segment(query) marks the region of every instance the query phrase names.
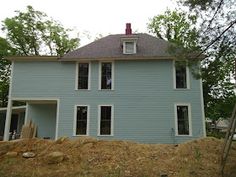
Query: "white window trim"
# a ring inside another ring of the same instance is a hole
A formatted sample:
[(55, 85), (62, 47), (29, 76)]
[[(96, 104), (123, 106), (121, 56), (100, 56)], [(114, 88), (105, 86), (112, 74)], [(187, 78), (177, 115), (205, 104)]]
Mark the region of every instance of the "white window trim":
[[(83, 91), (90, 90), (91, 90), (91, 62), (89, 61), (90, 62), (83, 61), (81, 62), (76, 62), (75, 68), (76, 66), (75, 73), (75, 90), (79, 91), (82, 90), (82, 91), (85, 90)], [(88, 89), (78, 89), (78, 79), (79, 67), (79, 63), (88, 63), (89, 65), (88, 81)]]
[[(176, 103), (174, 104), (175, 118), (175, 136), (179, 136), (183, 137), (188, 136), (186, 137), (192, 136), (192, 119), (191, 104), (189, 103)], [(178, 125), (177, 110), (177, 106), (187, 106), (188, 108), (188, 116), (189, 122), (188, 120), (189, 124), (189, 135), (179, 135), (178, 132)]]
[[(88, 105), (84, 105), (78, 104), (80, 105), (74, 105), (74, 117), (73, 132), (73, 136), (89, 136), (89, 131), (90, 117), (90, 106)], [(77, 107), (79, 107), (79, 106), (83, 107), (87, 107), (87, 124), (86, 131), (86, 135), (77, 135), (76, 132), (77, 118)]]
[[(114, 76), (115, 71), (114, 73), (115, 66), (115, 62), (113, 61), (107, 61), (103, 60), (105, 61), (100, 61), (99, 64), (98, 80), (98, 90), (105, 91), (109, 91), (114, 90), (115, 86), (114, 88), (115, 83), (115, 79), (114, 81), (115, 75)], [(102, 63), (107, 63), (105, 62), (112, 63), (112, 85), (111, 89), (101, 89), (101, 75), (102, 71), (101, 73), (102, 66)]]
[[(135, 39), (134, 41), (132, 40), (126, 40), (128, 41), (123, 41), (123, 54), (129, 54), (127, 55), (132, 54), (136, 54), (137, 49), (136, 48), (137, 43)], [(133, 53), (126, 53), (126, 42), (133, 42), (134, 44), (133, 49)]]
[(187, 64), (186, 69), (186, 76), (187, 88), (176, 88), (176, 71), (175, 62), (177, 61), (173, 60), (173, 66), (172, 64), (173, 68), (173, 88), (176, 90), (186, 90), (190, 89), (190, 78), (189, 67)]
[[(106, 137), (114, 136), (114, 105), (110, 104), (101, 104), (103, 105), (98, 105), (98, 127), (97, 136), (101, 136)], [(110, 106), (111, 108), (111, 134), (109, 135), (101, 135), (100, 132), (100, 125), (101, 121), (100, 123), (101, 117), (100, 117), (101, 115), (101, 106)]]

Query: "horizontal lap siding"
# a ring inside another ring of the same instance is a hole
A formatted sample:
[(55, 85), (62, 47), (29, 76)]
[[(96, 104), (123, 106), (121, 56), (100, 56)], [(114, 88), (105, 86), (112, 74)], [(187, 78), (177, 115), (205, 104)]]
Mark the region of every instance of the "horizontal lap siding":
[(48, 137), (50, 137), (50, 139), (54, 139), (55, 138), (56, 118), (56, 104), (29, 104), (28, 107), (28, 116), (27, 120), (28, 120), (32, 119), (33, 123), (35, 123), (37, 126), (37, 136), (41, 138)]
[[(74, 105), (79, 104), (85, 104), (90, 105), (90, 116), (89, 135), (97, 137), (98, 121), (98, 105), (103, 104), (110, 104), (114, 105), (114, 137), (107, 137), (105, 138), (124, 139), (150, 143), (168, 143), (181, 142), (193, 138), (203, 136), (202, 123), (202, 114), (200, 100), (200, 87), (199, 80), (195, 80), (191, 75), (190, 80), (190, 90), (173, 90), (173, 69), (171, 60), (163, 60), (153, 61), (118, 61), (114, 62), (115, 66), (115, 90), (109, 91), (98, 90), (98, 62), (91, 62), (91, 91), (80, 91), (74, 90), (75, 86), (75, 63), (45, 62), (16, 62), (14, 67), (13, 86), (13, 97), (56, 97), (60, 99), (59, 124), (58, 129), (59, 137), (64, 135), (72, 137), (73, 133), (74, 111)], [(192, 117), (193, 137), (173, 137), (173, 129), (175, 129), (174, 108), (174, 103), (191, 103)]]

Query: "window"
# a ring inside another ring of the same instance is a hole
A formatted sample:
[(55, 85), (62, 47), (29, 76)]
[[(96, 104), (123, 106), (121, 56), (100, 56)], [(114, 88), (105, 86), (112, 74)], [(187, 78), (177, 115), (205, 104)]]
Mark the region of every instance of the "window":
[(89, 63), (79, 63), (78, 66), (78, 83), (77, 88), (80, 89), (89, 89)]
[(88, 106), (76, 106), (76, 126), (75, 135), (87, 135), (88, 133)]
[(103, 89), (111, 90), (113, 87), (113, 83), (112, 68), (112, 62), (102, 62), (101, 65), (101, 83), (100, 88)]
[(180, 61), (176, 61), (175, 64), (175, 88), (180, 89), (180, 88), (187, 89), (188, 87), (188, 72), (186, 64), (186, 62)]
[(112, 106), (100, 106), (99, 117), (99, 135), (112, 135), (113, 133), (113, 127), (112, 129), (113, 119)]
[(136, 43), (132, 41), (127, 42), (127, 41), (123, 43), (123, 53), (126, 54), (135, 54), (136, 52)]
[(188, 105), (176, 105), (176, 115), (177, 121), (176, 119), (177, 123), (177, 135), (188, 135), (192, 134), (190, 132), (191, 127), (190, 126), (190, 106)]

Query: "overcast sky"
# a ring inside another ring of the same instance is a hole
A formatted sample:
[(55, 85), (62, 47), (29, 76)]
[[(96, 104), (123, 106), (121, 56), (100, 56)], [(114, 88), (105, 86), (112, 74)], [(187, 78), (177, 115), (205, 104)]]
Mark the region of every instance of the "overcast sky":
[[(144, 32), (148, 32), (147, 28), (147, 24), (152, 17), (161, 13), (165, 11), (167, 7), (173, 9), (175, 5), (175, 0), (82, 0), (14, 0), (2, 0), (0, 8), (0, 21), (4, 20), (7, 17), (11, 17), (15, 15), (15, 10), (25, 11), (27, 5), (31, 5), (36, 10), (44, 12), (55, 20), (59, 21), (64, 27), (71, 28), (75, 30), (75, 35), (79, 32), (79, 36), (81, 39), (81, 45), (83, 45), (94, 40), (94, 38), (100, 34), (104, 35), (120, 33), (124, 33), (125, 23), (129, 22), (132, 23), (132, 27), (133, 31)], [(91, 38), (86, 37), (88, 33)]]

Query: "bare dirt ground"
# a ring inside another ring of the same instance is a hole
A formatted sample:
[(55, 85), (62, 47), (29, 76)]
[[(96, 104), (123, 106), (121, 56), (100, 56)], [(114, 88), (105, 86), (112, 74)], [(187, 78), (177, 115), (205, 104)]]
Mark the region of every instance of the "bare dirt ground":
[[(72, 140), (62, 138), (58, 141), (54, 141), (38, 139), (25, 140), (21, 140), (14, 142), (0, 142), (0, 176), (3, 177), (86, 177), (157, 177), (166, 174), (170, 177), (218, 177), (220, 166), (220, 155), (222, 151), (223, 140), (219, 140), (214, 138), (205, 138), (188, 142), (180, 145), (158, 145), (140, 144), (132, 142), (122, 141), (105, 141), (88, 138), (83, 138)], [(225, 169), (227, 177), (236, 177), (236, 143), (233, 144)], [(50, 160), (48, 154), (56, 151), (63, 152), (63, 161), (49, 164)], [(33, 152), (37, 155), (33, 158), (23, 158), (22, 154), (28, 151)], [(7, 155), (8, 152), (14, 152), (13, 155)]]

